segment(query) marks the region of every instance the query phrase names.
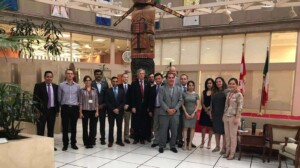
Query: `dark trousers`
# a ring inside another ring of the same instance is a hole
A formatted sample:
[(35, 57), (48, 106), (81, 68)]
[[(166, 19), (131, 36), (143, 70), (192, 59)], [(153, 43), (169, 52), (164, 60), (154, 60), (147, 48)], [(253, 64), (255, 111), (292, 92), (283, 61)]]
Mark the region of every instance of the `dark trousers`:
[(47, 133), (48, 137), (53, 137), (54, 135), (54, 128), (56, 116), (56, 112), (54, 107), (47, 109), (44, 111), (43, 112), (38, 120), (37, 127), (37, 134), (43, 136), (44, 136), (45, 126), (47, 122)]
[(137, 112), (138, 113), (133, 113), (132, 116), (132, 121), (134, 133), (134, 140), (136, 141), (145, 140), (147, 135), (147, 119), (146, 114), (139, 113)]
[(106, 118), (107, 110), (105, 107), (99, 111), (99, 115), (100, 129), (100, 137), (101, 135), (100, 140), (101, 141), (105, 141), (105, 124), (106, 120), (105, 122)]
[(113, 137), (114, 132), (114, 128), (115, 122), (116, 120), (117, 130), (117, 143), (123, 142), (122, 141), (122, 130), (123, 114), (125, 113), (121, 112), (118, 114), (116, 114), (111, 111), (109, 112), (108, 113), (109, 130), (109, 137), (108, 141), (111, 143), (115, 142), (114, 141), (114, 135)]
[[(94, 144), (94, 140), (96, 135), (96, 130), (97, 118), (95, 116), (96, 111), (91, 111), (83, 110), (82, 126), (83, 128), (83, 141), (85, 146), (93, 145)], [(88, 128), (89, 126), (89, 130), (88, 132)]]
[(64, 146), (68, 146), (69, 142), (68, 129), (69, 131), (69, 125), (70, 123), (71, 135), (71, 145), (75, 145), (77, 141), (76, 140), (76, 132), (77, 122), (79, 115), (79, 108), (78, 106), (74, 106), (62, 105), (61, 110), (62, 125), (63, 135), (63, 144)]

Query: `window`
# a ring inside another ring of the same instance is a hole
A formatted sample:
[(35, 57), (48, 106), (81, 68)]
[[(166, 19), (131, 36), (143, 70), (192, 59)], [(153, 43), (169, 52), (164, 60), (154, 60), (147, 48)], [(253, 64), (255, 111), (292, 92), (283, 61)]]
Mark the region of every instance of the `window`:
[(162, 53), (162, 65), (169, 65), (170, 63), (170, 61), (173, 65), (177, 65), (179, 64), (180, 44), (180, 39), (165, 39), (163, 40)]
[(285, 32), (283, 33), (272, 33), (271, 47), (270, 54), (270, 62), (273, 63), (293, 62), (295, 62), (296, 55), (297, 39), (297, 32)]
[(269, 46), (270, 37), (270, 33), (255, 33), (253, 34), (248, 34), (246, 35), (246, 39), (245, 58), (245, 62), (248, 63), (264, 63), (265, 61), (267, 49)]
[(243, 45), (245, 41), (245, 36), (244, 34), (241, 34), (237, 35), (229, 35), (223, 36), (222, 51), (222, 63), (225, 64), (240, 63), (241, 61), (242, 54), (243, 50)]
[(181, 41), (181, 49), (180, 64), (184, 65), (191, 64), (199, 64), (199, 60), (200, 42), (200, 38), (198, 37), (194, 38), (182, 38)]
[(202, 37), (201, 40), (201, 48), (200, 53), (201, 51), (200, 58), (200, 63), (203, 64), (220, 64), (221, 50), (221, 36), (211, 36), (207, 37)]

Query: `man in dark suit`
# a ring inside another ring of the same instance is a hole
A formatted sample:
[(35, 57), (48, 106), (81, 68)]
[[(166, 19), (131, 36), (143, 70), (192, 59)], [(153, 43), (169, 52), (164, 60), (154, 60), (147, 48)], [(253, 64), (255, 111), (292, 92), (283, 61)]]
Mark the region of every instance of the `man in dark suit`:
[[(44, 76), (44, 82), (35, 84), (34, 90), (34, 94), (35, 96), (34, 100), (40, 103), (40, 106), (38, 107), (39, 111), (38, 118), (39, 122), (37, 124), (37, 134), (43, 136), (44, 136), (45, 126), (47, 122), (47, 129), (48, 137), (53, 137), (54, 135), (54, 131), (55, 119), (59, 112), (58, 93), (58, 85), (52, 83), (53, 77), (53, 73), (50, 71), (45, 71)], [(56, 150), (56, 148), (53, 149)]]
[(108, 141), (109, 141), (108, 147), (112, 147), (114, 140), (113, 133), (114, 135), (114, 123), (116, 119), (117, 131), (117, 140), (116, 144), (121, 145), (119, 146), (124, 146), (124, 144), (122, 141), (122, 124), (124, 112), (125, 99), (125, 95), (124, 90), (119, 88), (118, 85), (118, 81), (117, 77), (112, 77), (111, 81), (113, 86), (112, 88), (108, 89), (107, 93), (106, 94), (106, 103), (108, 112), (109, 130), (109, 137)]
[[(108, 83), (104, 80), (103, 79), (103, 71), (99, 69), (96, 69), (94, 72), (95, 79), (96, 80), (92, 81), (92, 87), (96, 89), (97, 89), (99, 109), (99, 114), (100, 130), (100, 134), (101, 138), (100, 139), (101, 145), (105, 145), (105, 124), (106, 114), (105, 99), (105, 95), (108, 88)], [(97, 131), (96, 132), (97, 134)]]
[(124, 142), (130, 144), (129, 137), (129, 125), (131, 117), (131, 113), (129, 103), (130, 105), (130, 92), (131, 86), (132, 85), (128, 84), (128, 75), (129, 74), (126, 73), (122, 74), (122, 82), (119, 86), (119, 88), (123, 90), (125, 94), (125, 98), (124, 113), (124, 133), (123, 131), (124, 137)]
[(150, 147), (154, 147), (158, 146), (159, 140), (159, 119), (158, 117), (160, 108), (159, 99), (159, 90), (162, 85), (163, 87), (163, 82), (162, 84), (163, 79), (163, 75), (161, 73), (157, 73), (154, 75), (155, 83), (156, 83), (155, 85), (151, 87), (150, 91), (149, 106), (149, 115), (152, 116), (153, 120), (153, 124), (154, 138), (153, 143)]
[(139, 141), (141, 144), (145, 144), (145, 140), (149, 134), (150, 130), (147, 130), (148, 126), (147, 125), (149, 119), (148, 108), (148, 104), (150, 89), (150, 83), (148, 83), (145, 79), (145, 70), (140, 68), (137, 72), (137, 80), (133, 81), (131, 85), (131, 104), (132, 118), (132, 122), (134, 133), (134, 140), (133, 144), (137, 144)]

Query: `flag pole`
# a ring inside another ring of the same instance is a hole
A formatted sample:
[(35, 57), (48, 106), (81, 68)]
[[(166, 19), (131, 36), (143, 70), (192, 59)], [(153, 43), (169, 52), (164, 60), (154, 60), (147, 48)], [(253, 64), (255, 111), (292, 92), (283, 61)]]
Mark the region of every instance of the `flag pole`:
[[(261, 96), (260, 107), (258, 115), (262, 115), (261, 111), (262, 107), (263, 93), (264, 81), (262, 84), (261, 92)], [(265, 76), (264, 78), (263, 76), (263, 82), (264, 80)]]

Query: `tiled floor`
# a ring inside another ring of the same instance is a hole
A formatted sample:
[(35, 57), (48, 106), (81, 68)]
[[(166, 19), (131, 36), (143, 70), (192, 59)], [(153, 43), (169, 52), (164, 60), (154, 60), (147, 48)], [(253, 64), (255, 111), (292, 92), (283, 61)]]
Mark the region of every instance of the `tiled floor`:
[[(64, 168), (76, 168), (80, 167), (91, 168), (133, 168), (137, 167), (142, 168), (171, 168), (175, 167), (180, 168), (274, 168), (279, 166), (275, 156), (269, 163), (262, 163), (261, 156), (257, 154), (253, 154), (245, 153), (240, 161), (236, 159), (229, 161), (223, 158), (217, 153), (213, 153), (209, 150), (205, 148), (195, 148), (191, 151), (178, 149), (179, 153), (174, 153), (168, 150), (168, 147), (163, 154), (158, 152), (158, 147), (154, 148), (151, 148), (151, 143), (147, 143), (144, 145), (139, 144), (135, 145), (131, 144), (127, 144), (123, 147), (114, 144), (113, 147), (109, 148), (105, 145), (100, 145), (98, 141), (97, 145), (92, 149), (86, 149), (83, 145), (82, 140), (81, 121), (78, 121), (78, 131), (77, 138), (79, 150), (74, 150), (70, 148), (65, 152), (61, 151), (62, 143), (61, 134), (55, 134), (55, 146), (59, 149), (55, 153), (55, 167)], [(193, 143), (199, 147), (202, 134), (196, 133)], [(293, 168), (292, 161), (288, 160), (283, 162), (282, 168)], [(213, 148), (215, 143), (213, 136), (212, 146)], [(99, 131), (97, 135), (99, 138)]]

